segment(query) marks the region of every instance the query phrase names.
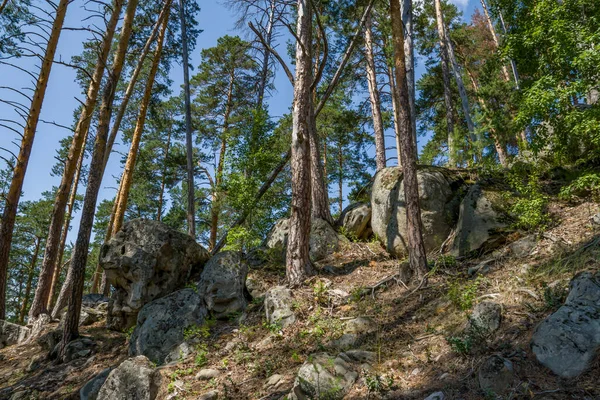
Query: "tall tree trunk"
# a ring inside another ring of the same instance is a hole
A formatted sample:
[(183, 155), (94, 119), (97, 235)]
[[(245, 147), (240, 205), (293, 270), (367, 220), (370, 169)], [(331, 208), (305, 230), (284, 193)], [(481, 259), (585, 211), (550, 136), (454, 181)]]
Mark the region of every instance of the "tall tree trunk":
[(422, 234), (422, 225), (419, 198), (417, 175), (417, 169), (414, 145), (412, 138), (412, 123), (410, 114), (409, 93), (407, 81), (406, 66), (404, 52), (404, 35), (400, 7), (398, 1), (390, 1), (390, 11), (394, 49), (395, 78), (399, 96), (399, 113), (398, 118), (402, 130), (401, 139), (401, 151), (404, 179), (404, 190), (406, 206), (407, 226), (407, 244), (409, 256), (410, 267), (419, 279), (426, 279), (427, 269), (427, 259)]
[(325, 179), (324, 171), (321, 159), (320, 142), (317, 131), (316, 124), (316, 117), (313, 111), (313, 104), (312, 99), (310, 97), (308, 107), (311, 111), (308, 122), (309, 126), (308, 135), (309, 133), (310, 158), (311, 172), (310, 170), (311, 184), (311, 193), (312, 209), (311, 214), (313, 218), (319, 218), (333, 224), (333, 219), (331, 215), (329, 201), (328, 188)]
[(338, 176), (338, 183), (339, 199), (338, 197), (340, 216), (343, 210), (343, 179), (344, 175), (343, 162), (343, 149), (340, 142), (338, 153), (338, 169), (339, 167)]
[(16, 216), (24, 179), (26, 173), (39, 119), (57, 46), (63, 25), (69, 0), (60, 0), (56, 9), (56, 13), (40, 69), (22, 138), (20, 149), (13, 172), (10, 188), (5, 196), (5, 205), (0, 226), (0, 319), (5, 319), (6, 303), (6, 289), (9, 258)]
[[(520, 88), (520, 80), (518, 70), (515, 61), (511, 57), (510, 61), (516, 88), (518, 91)], [(498, 12), (502, 28), (505, 35), (507, 34), (507, 30), (505, 22), (501, 11)]]
[(161, 221), (162, 217), (162, 213), (164, 204), (164, 194), (166, 186), (167, 164), (167, 160), (168, 160), (171, 141), (172, 130), (172, 126), (169, 126), (167, 140), (165, 144), (166, 145), (165, 150), (162, 173), (161, 176), (161, 185), (159, 195), (159, 199), (157, 209), (157, 221)]
[(68, 266), (67, 271), (65, 278), (58, 296), (53, 308), (51, 315), (52, 319), (57, 319), (60, 313), (68, 303), (68, 299), (73, 285), (73, 272), (70, 261)]
[(82, 149), (77, 163), (76, 172), (73, 181), (67, 205), (67, 210), (62, 230), (61, 239), (59, 246), (59, 251), (55, 266), (47, 304), (47, 310), (50, 311), (54, 300), (57, 294), (56, 292), (61, 273), (65, 247), (70, 225), (72, 214), (76, 200), (78, 187), (84, 158), (85, 158), (85, 148), (87, 140), (87, 135), (86, 135), (82, 144)]
[(23, 324), (25, 317), (26, 313), (29, 299), (35, 270), (35, 266), (37, 263), (40, 248), (41, 244), (41, 239), (38, 237), (36, 237), (35, 242), (35, 246), (33, 255), (29, 267), (27, 280), (24, 298), (22, 304), (19, 316), (19, 323)]
[(375, 66), (373, 47), (372, 20), (369, 15), (365, 24), (365, 48), (366, 68), (372, 114), (375, 137), (376, 157), (376, 167), (378, 171), (386, 167), (386, 160), (385, 141), (383, 123), (381, 111), (380, 99)]
[(397, 88), (394, 81), (394, 70), (392, 65), (388, 65), (388, 75), (390, 90), (390, 94), (392, 103), (393, 119), (395, 136), (397, 155), (397, 163), (400, 168), (402, 165), (400, 147), (401, 149), (400, 132), (400, 128), (398, 118), (398, 97)]
[[(500, 45), (499, 39), (498, 37), (492, 20), (485, 0), (480, 0), (486, 21), (496, 48), (499, 49)], [(502, 67), (503, 78), (504, 76), (505, 81), (509, 81), (510, 79), (509, 73), (507, 67), (503, 63)]]
[(170, 0), (167, 0), (166, 4), (167, 10), (164, 16), (159, 34), (151, 68), (147, 78), (146, 85), (142, 99), (132, 139), (121, 182), (112, 231), (112, 237), (121, 229), (127, 207), (129, 192), (132, 184), (134, 169), (136, 164), (139, 147), (144, 129), (148, 108), (152, 94), (152, 90), (161, 58), (164, 40), (168, 24), (170, 8)]
[[(121, 179), (113, 204), (111, 211), (109, 222), (107, 226), (103, 243), (107, 243), (111, 239), (113, 227), (115, 222), (116, 212), (122, 186), (122, 181)], [(104, 290), (101, 286), (101, 281), (104, 282), (104, 278), (105, 274), (98, 261), (93, 275), (91, 288), (89, 293), (104, 293), (105, 288)]]
[(311, 224), (311, 156), (310, 152), (311, 120), (314, 116), (311, 105), (312, 63), (312, 56), (310, 51), (312, 44), (312, 14), (309, 0), (297, 0), (297, 32), (298, 40), (296, 44), (296, 65), (294, 87), (293, 120), (291, 164), (292, 174), (292, 200), (288, 246), (286, 254), (286, 276), (289, 286), (294, 287), (300, 285), (306, 277), (313, 273), (313, 268), (309, 256), (309, 240)]
[(87, 259), (90, 239), (99, 189), (101, 184), (109, 126), (116, 87), (120, 77), (131, 33), (133, 20), (137, 6), (137, 0), (129, 0), (126, 11), (112, 69), (107, 80), (104, 90), (100, 110), (99, 121), (90, 168), (82, 212), (80, 226), (71, 263), (73, 278), (73, 283), (68, 303), (68, 309), (64, 325), (63, 333), (60, 350), (60, 357), (64, 356), (64, 352), (67, 344), (79, 335), (78, 329)]
[(46, 246), (38, 284), (32, 306), (29, 313), (30, 319), (36, 318), (42, 313), (47, 313), (47, 305), (50, 298), (52, 281), (57, 262), (61, 237), (61, 230), (64, 222), (65, 210), (78, 161), (83, 148), (83, 143), (88, 133), (92, 116), (96, 103), (97, 97), (116, 26), (118, 22), (124, 0), (115, 0), (112, 6), (113, 10), (102, 41), (95, 69), (87, 91), (86, 101), (79, 118), (65, 164), (62, 178), (55, 198)]
[(413, 36), (413, 7), (412, 0), (401, 0), (401, 5), (402, 19), (405, 31), (404, 34), (404, 45), (407, 73), (407, 81), (409, 93), (409, 101), (411, 113), (411, 119), (413, 127), (413, 138), (415, 145), (416, 156), (418, 160), (416, 117), (416, 108), (415, 104), (416, 96), (415, 73), (414, 51)]
[(191, 109), (189, 74), (189, 63), (188, 59), (189, 55), (185, 15), (185, 5), (184, 0), (180, 0), (179, 5), (180, 21), (182, 37), (183, 64), (184, 86), (185, 112), (186, 145), (187, 167), (188, 203), (187, 208), (187, 214), (188, 232), (190, 236), (196, 238), (195, 219), (195, 193), (194, 176), (193, 153), (192, 132)]
[(439, 40), (441, 64), (442, 70), (444, 90), (444, 99), (446, 110), (446, 117), (448, 136), (448, 166), (457, 166), (456, 151), (454, 143), (454, 127), (453, 112), (454, 114), (450, 82), (450, 72), (447, 41), (446, 41), (444, 24), (440, 0), (434, 0), (435, 4), (437, 28)]
[(272, 42), (274, 24), (275, 14), (276, 0), (270, 0), (269, 5), (269, 12), (267, 25), (265, 35), (265, 45), (262, 56), (263, 56), (260, 79), (258, 90), (257, 105), (257, 109), (261, 109), (263, 106), (265, 93), (269, 74), (269, 67), (271, 55), (268, 47), (270, 47)]
[(211, 211), (211, 226), (209, 240), (209, 246), (211, 250), (216, 246), (217, 240), (220, 211), (221, 192), (222, 188), (223, 180), (224, 165), (227, 146), (227, 137), (229, 129), (229, 121), (233, 103), (233, 93), (235, 74), (231, 73), (227, 94), (226, 106), (224, 114), (223, 130), (222, 132), (221, 143), (214, 185), (212, 192)]

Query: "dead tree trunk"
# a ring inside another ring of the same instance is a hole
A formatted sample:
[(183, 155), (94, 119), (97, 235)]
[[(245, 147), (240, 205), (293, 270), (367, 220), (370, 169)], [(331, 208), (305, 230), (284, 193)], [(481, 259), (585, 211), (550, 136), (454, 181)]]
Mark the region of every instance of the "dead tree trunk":
[(61, 237), (61, 230), (64, 222), (65, 210), (78, 161), (83, 147), (83, 143), (88, 133), (91, 119), (96, 103), (97, 97), (114, 33), (123, 4), (123, 0), (115, 0), (112, 4), (113, 10), (104, 35), (98, 57), (97, 63), (88, 88), (86, 101), (78, 121), (66, 161), (62, 178), (55, 198), (44, 257), (40, 273), (38, 285), (29, 315), (31, 319), (37, 318), (42, 313), (46, 313), (55, 268), (57, 264), (57, 259)]
[(409, 93), (409, 99), (411, 114), (411, 119), (413, 127), (413, 139), (415, 143), (415, 151), (417, 151), (416, 157), (418, 158), (417, 138), (416, 119), (416, 108), (415, 104), (416, 96), (415, 73), (414, 53), (413, 34), (413, 7), (412, 0), (402, 0), (401, 5), (402, 19), (405, 31), (404, 44), (407, 73), (407, 81)]
[(116, 87), (120, 77), (130, 37), (137, 4), (137, 0), (129, 0), (126, 11), (112, 69), (107, 80), (104, 90), (100, 110), (99, 121), (90, 168), (82, 212), (80, 226), (71, 263), (73, 278), (73, 283), (68, 303), (68, 309), (64, 325), (60, 351), (62, 358), (66, 346), (69, 342), (78, 337), (78, 329), (84, 282), (85, 269), (98, 194), (100, 187), (103, 173), (103, 169), (109, 126)]
[(5, 319), (6, 303), (6, 289), (9, 258), (18, 205), (25, 177), (41, 111), (55, 54), (65, 17), (69, 0), (60, 0), (56, 9), (56, 13), (40, 69), (26, 123), (9, 190), (5, 196), (5, 205), (0, 226), (0, 319)]
[(37, 263), (39, 252), (41, 245), (41, 240), (38, 236), (35, 239), (35, 246), (33, 255), (29, 266), (26, 286), (25, 293), (21, 309), (19, 315), (18, 321), (22, 324), (24, 321), (27, 310), (28, 303), (31, 291), (32, 283), (34, 275), (35, 270), (35, 266)]
[(386, 167), (386, 160), (385, 141), (380, 99), (375, 66), (373, 47), (373, 38), (371, 17), (369, 16), (365, 25), (365, 48), (366, 68), (372, 114), (375, 137), (376, 157), (376, 167), (378, 171)]
[(311, 105), (312, 63), (312, 56), (310, 51), (312, 44), (312, 14), (309, 0), (297, 0), (297, 19), (296, 67), (294, 85), (293, 121), (291, 162), (292, 176), (292, 197), (290, 226), (286, 259), (286, 276), (289, 286), (294, 287), (300, 285), (306, 277), (313, 273), (313, 268), (309, 256), (309, 239), (311, 224), (311, 153), (310, 139), (311, 133), (310, 119), (314, 116)]
[(402, 27), (402, 20), (399, 2), (391, 1), (390, 10), (394, 50), (395, 78), (399, 96), (399, 113), (398, 118), (402, 130), (401, 139), (401, 151), (404, 179), (404, 191), (406, 204), (407, 224), (407, 244), (409, 255), (410, 267), (419, 279), (424, 280), (427, 275), (427, 259), (422, 234), (422, 225), (419, 198), (417, 175), (417, 169), (414, 145), (412, 138), (412, 124), (410, 114), (409, 94), (404, 53), (404, 33)]

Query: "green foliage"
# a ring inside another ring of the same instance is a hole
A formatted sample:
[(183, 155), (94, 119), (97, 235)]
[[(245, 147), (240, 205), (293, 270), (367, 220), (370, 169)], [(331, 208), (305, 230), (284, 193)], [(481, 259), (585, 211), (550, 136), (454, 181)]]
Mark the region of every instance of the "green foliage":
[(594, 201), (600, 201), (600, 174), (596, 172), (586, 172), (577, 178), (568, 185), (562, 188), (559, 194), (559, 197), (564, 200), (574, 200), (586, 196), (591, 196)]
[(455, 336), (447, 337), (446, 340), (450, 347), (452, 351), (457, 354), (465, 356), (470, 353), (473, 345), (473, 341), (472, 337), (467, 335), (468, 336)]
[(208, 349), (206, 345), (202, 344), (196, 346), (196, 353), (194, 359), (194, 365), (199, 368), (204, 366), (207, 364), (208, 360)]
[(364, 377), (366, 386), (369, 394), (383, 395), (391, 390), (395, 388), (394, 380), (392, 376), (382, 376), (377, 373), (370, 373), (366, 372)]
[(505, 199), (510, 206), (509, 212), (515, 219), (514, 226), (519, 229), (530, 230), (543, 229), (551, 222), (546, 210), (549, 199), (548, 196), (542, 193), (540, 180), (541, 170), (539, 166), (531, 164), (520, 163), (516, 163), (513, 167), (507, 174), (507, 180), (510, 185), (517, 195), (515, 199), (511, 193), (505, 193)]
[(473, 305), (477, 292), (482, 284), (486, 283), (487, 279), (479, 275), (476, 279), (463, 283), (457, 280), (450, 282), (447, 295), (452, 303), (461, 310), (464, 311), (471, 309)]

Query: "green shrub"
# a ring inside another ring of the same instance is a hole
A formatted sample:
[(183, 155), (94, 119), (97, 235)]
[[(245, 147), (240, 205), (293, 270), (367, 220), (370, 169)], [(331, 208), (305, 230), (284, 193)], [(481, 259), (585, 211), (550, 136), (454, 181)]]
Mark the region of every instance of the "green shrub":
[(581, 197), (591, 196), (594, 201), (600, 201), (600, 174), (595, 172), (589, 172), (582, 175), (566, 186), (562, 188), (559, 194), (559, 197), (564, 200), (574, 200)]

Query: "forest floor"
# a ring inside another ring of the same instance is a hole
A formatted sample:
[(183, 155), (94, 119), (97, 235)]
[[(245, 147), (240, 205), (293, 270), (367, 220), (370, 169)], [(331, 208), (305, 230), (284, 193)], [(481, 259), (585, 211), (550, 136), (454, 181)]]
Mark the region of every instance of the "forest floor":
[[(362, 336), (356, 348), (375, 352), (379, 358), (374, 371), (361, 376), (346, 399), (422, 399), (435, 391), (443, 391), (447, 399), (483, 399), (487, 396), (479, 389), (477, 371), (483, 360), (495, 353), (512, 360), (518, 380), (507, 399), (600, 399), (600, 361), (575, 381), (562, 380), (538, 363), (528, 347), (535, 326), (562, 304), (570, 280), (578, 272), (586, 270), (598, 271), (600, 264), (600, 228), (591, 224), (590, 217), (598, 212), (598, 204), (586, 202), (575, 205), (553, 202), (550, 211), (554, 224), (537, 238), (537, 244), (527, 257), (517, 258), (505, 247), (477, 258), (457, 260), (447, 257), (438, 257), (427, 285), (406, 287), (400, 280), (390, 280), (373, 290), (368, 289), (399, 272), (399, 260), (390, 259), (378, 243), (349, 243), (340, 251), (318, 265), (320, 273), (294, 292), (297, 322), (282, 330), (265, 322), (263, 303), (259, 300), (253, 301), (245, 314), (228, 321), (207, 321), (206, 347), (197, 354), (175, 365), (159, 367), (163, 378), (159, 399), (195, 399), (203, 393), (216, 389), (220, 394), (219, 399), (278, 399), (291, 388), (299, 367), (313, 352), (339, 353), (329, 343), (341, 335), (343, 322), (354, 317), (367, 316), (376, 321), (376, 332)], [(99, 346), (92, 358), (59, 365), (41, 359), (39, 368), (29, 368), (30, 362), (44, 353), (37, 344), (14, 346), (0, 350), (0, 388), (14, 385), (37, 390), (39, 399), (77, 399), (80, 386), (106, 367), (117, 365), (127, 357), (127, 335), (105, 330), (101, 321), (82, 330), (82, 335), (93, 338)], [(502, 327), (492, 335), (465, 345), (470, 339), (463, 332), (473, 306), (484, 299), (503, 305)], [(284, 282), (284, 270), (280, 266), (251, 271), (249, 277), (266, 289)], [(199, 381), (194, 375), (204, 367), (221, 371), (219, 376), (208, 381)], [(265, 388), (265, 383), (274, 373), (284, 376), (276, 391)], [(469, 276), (467, 270), (486, 261), (487, 274)], [(349, 293), (347, 301), (340, 302), (330, 296), (332, 288)], [(516, 233), (508, 242), (519, 239)]]

